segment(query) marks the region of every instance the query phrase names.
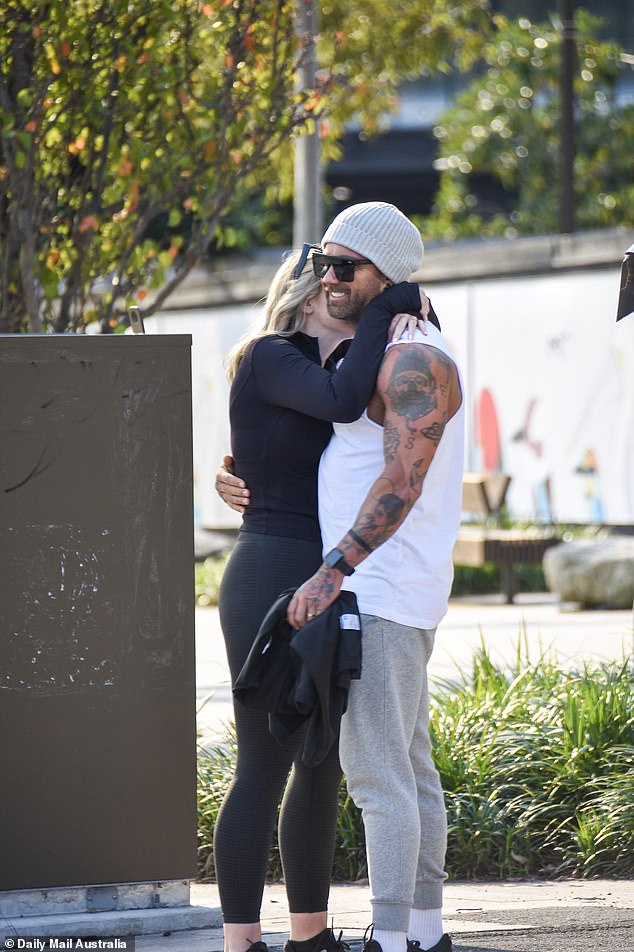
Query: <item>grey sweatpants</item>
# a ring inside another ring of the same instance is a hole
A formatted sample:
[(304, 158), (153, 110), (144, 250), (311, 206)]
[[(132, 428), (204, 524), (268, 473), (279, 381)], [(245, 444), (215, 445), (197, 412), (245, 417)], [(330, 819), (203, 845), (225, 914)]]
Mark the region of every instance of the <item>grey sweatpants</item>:
[(438, 774), (432, 760), (428, 726), (428, 692), (426, 668), (433, 648), (435, 631), (413, 628), (372, 616), (362, 615), (363, 651), (361, 680), (352, 682), (348, 708), (341, 725), (340, 758), (351, 796), (363, 814), (374, 926), (378, 929), (408, 932), (410, 908), (439, 909), (442, 905), (447, 828), (444, 800)]

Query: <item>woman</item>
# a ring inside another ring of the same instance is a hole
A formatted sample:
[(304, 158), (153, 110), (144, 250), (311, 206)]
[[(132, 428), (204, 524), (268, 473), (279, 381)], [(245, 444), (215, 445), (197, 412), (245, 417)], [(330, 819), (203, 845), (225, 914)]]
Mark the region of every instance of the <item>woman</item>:
[[(365, 309), (358, 327), (329, 317), (320, 281), (306, 265), (311, 246), (305, 246), (302, 253), (293, 253), (278, 270), (266, 300), (264, 326), (239, 344), (230, 357), (232, 450), (236, 472), (250, 488), (250, 499), (239, 536), (225, 572), (218, 602), (232, 680), (239, 674), (265, 613), (282, 590), (299, 586), (321, 564), (322, 550), (317, 514), (317, 469), (320, 456), (331, 435), (331, 422), (357, 420), (370, 399), (393, 315), (401, 311), (421, 311), (421, 295), (416, 285), (404, 284), (389, 288)], [(301, 762), (303, 731), (299, 731), (281, 746), (269, 734), (267, 714), (234, 702), (238, 752), (236, 771), (220, 811), (214, 835), (215, 865), (224, 920), (226, 952), (245, 952), (252, 944), (262, 948), (259, 916), (271, 840), (280, 796), (284, 792), (279, 822), (279, 843), (291, 918), (289, 952), (338, 951), (340, 945), (327, 925), (327, 908), (341, 773), (336, 743), (320, 766), (309, 768)], [(341, 368), (334, 373), (333, 351), (354, 335)]]

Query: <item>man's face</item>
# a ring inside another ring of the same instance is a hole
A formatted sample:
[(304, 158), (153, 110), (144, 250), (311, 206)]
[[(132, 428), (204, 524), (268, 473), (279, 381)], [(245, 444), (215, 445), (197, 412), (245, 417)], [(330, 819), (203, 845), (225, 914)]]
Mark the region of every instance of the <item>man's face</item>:
[[(354, 282), (339, 282), (331, 266), (322, 280), (326, 296), (328, 312), (334, 319), (358, 323), (363, 309), (369, 302), (388, 286), (389, 282), (373, 264), (365, 264), (355, 268)], [(337, 243), (328, 242), (324, 247), (325, 254), (353, 258), (365, 257)]]

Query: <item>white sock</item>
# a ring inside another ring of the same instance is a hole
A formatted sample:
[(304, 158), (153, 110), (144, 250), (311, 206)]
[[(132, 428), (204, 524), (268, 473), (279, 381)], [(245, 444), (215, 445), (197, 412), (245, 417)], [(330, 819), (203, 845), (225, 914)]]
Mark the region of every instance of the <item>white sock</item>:
[(442, 909), (428, 909), (422, 910), (411, 908), (408, 934), (408, 938), (419, 942), (423, 950), (430, 950), (439, 942), (443, 934)]
[(381, 945), (382, 952), (406, 952), (407, 942), (407, 936), (404, 932), (389, 930), (383, 930), (375, 929), (373, 933), (372, 938)]

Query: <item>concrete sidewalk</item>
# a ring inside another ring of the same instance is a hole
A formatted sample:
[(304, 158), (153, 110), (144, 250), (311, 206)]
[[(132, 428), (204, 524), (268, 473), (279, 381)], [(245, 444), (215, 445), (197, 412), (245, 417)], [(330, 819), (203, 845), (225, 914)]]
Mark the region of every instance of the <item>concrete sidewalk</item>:
[[(632, 952), (634, 948), (634, 881), (593, 881), (564, 880), (553, 882), (471, 883), (449, 883), (445, 889), (445, 928), (453, 936), (455, 952), (599, 952)], [(370, 918), (369, 887), (361, 884), (338, 885), (332, 887), (330, 909), (335, 932), (342, 930), (344, 939), (358, 950)], [(139, 936), (136, 941), (137, 952), (222, 952), (222, 931), (219, 927), (160, 936)], [(262, 915), (264, 938), (271, 949), (280, 948), (287, 937), (287, 904), (283, 885), (274, 884), (266, 887)], [(214, 907), (218, 904), (217, 888), (213, 885), (193, 884), (192, 902)]]

